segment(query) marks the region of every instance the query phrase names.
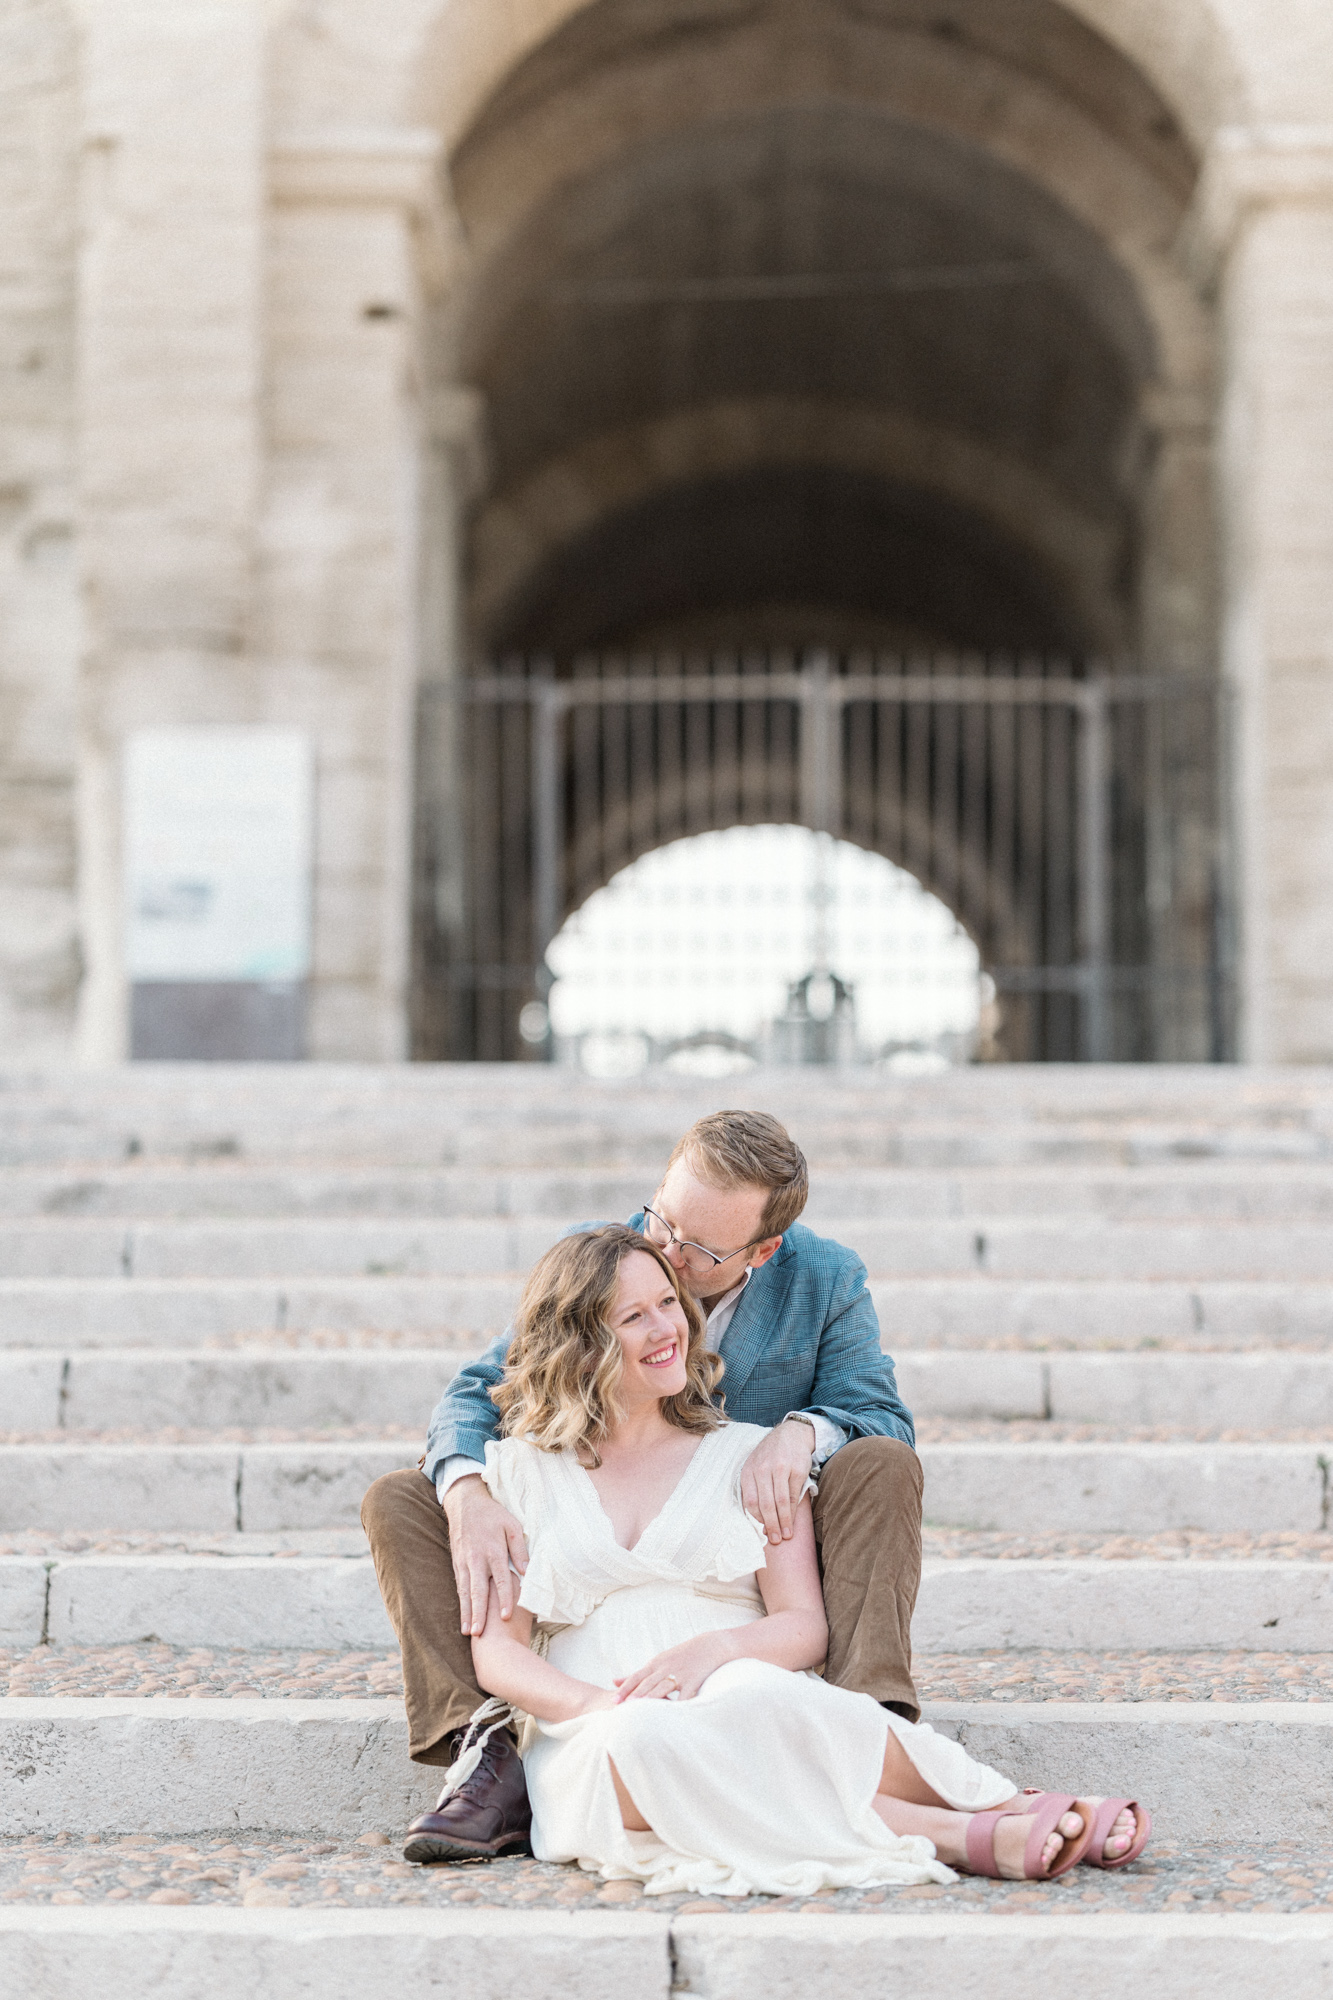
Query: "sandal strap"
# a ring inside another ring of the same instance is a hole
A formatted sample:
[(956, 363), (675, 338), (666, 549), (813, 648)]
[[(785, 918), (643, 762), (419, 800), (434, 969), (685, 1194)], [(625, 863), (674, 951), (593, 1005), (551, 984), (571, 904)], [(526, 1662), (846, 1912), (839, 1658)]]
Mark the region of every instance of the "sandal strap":
[(1094, 1837), (1093, 1844), (1099, 1855), (1116, 1819), (1122, 1811), (1137, 1805), (1134, 1801), (1107, 1797), (1097, 1808), (1094, 1825)]
[(995, 1830), (1000, 1820), (1008, 1816), (1022, 1816), (1028, 1811), (1027, 1805), (1011, 1801), (1001, 1807), (976, 1813), (969, 1818), (965, 1838), (965, 1849), (969, 1873), (1001, 1880), (1000, 1872), (994, 1853)]
[[(1092, 1836), (1083, 1859), (1095, 1866), (1105, 1869), (1117, 1868), (1128, 1864), (1142, 1853), (1152, 1832), (1152, 1816), (1135, 1800), (1106, 1798), (1096, 1810)], [(1103, 1859), (1104, 1848), (1116, 1818), (1125, 1810), (1132, 1811), (1135, 1821), (1135, 1837), (1125, 1852), (1108, 1860)]]
[(1058, 1821), (1076, 1805), (1073, 1795), (1043, 1793), (1028, 1800), (1026, 1809), (1033, 1814), (1033, 1822), (1024, 1852), (1024, 1875), (1026, 1879), (1050, 1879), (1062, 1863), (1058, 1856), (1054, 1869), (1046, 1870), (1041, 1865), (1042, 1850), (1049, 1835), (1057, 1829)]

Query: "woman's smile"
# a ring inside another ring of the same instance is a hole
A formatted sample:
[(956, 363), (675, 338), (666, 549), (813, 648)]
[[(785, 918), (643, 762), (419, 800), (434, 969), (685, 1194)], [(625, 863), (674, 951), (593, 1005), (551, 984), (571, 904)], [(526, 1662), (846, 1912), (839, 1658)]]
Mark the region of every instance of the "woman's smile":
[(675, 1360), (679, 1345), (674, 1336), (665, 1344), (652, 1350), (641, 1357), (641, 1365), (648, 1367), (667, 1367)]

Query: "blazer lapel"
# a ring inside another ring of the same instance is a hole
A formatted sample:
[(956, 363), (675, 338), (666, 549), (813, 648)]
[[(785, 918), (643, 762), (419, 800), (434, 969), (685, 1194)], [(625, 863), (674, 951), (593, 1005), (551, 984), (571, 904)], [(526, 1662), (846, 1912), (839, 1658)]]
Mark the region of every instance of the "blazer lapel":
[(734, 1417), (734, 1398), (740, 1393), (760, 1360), (786, 1310), (787, 1299), (794, 1273), (789, 1267), (795, 1253), (786, 1240), (771, 1261), (750, 1277), (719, 1349), (726, 1366), (720, 1388)]

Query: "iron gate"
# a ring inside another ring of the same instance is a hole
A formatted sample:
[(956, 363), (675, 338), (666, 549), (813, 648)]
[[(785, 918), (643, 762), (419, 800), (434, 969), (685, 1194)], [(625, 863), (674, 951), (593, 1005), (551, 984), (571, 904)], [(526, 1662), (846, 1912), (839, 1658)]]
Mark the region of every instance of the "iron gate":
[(516, 663), (422, 690), (417, 943), (417, 1052), (423, 1056), (501, 1060), (541, 1054), (518, 1037), (520, 1009), (549, 990), (545, 951), (567, 915), (623, 866), (667, 841), (732, 825), (801, 823), (885, 854), (945, 901), (975, 940), (1005, 1009), (1005, 1054), (1021, 1060), (1227, 1060), (1232, 1052), (1232, 986), (1224, 817), (1222, 692), (1215, 680), (1040, 660), (863, 660), (818, 654), (796, 659), (582, 661), (567, 678), (545, 663)]

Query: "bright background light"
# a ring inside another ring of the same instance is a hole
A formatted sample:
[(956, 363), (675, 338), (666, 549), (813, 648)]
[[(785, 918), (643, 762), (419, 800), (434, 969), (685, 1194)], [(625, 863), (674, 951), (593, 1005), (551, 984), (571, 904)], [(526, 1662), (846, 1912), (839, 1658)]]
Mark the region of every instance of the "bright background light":
[(872, 1052), (889, 1042), (923, 1045), (975, 1030), (981, 998), (978, 950), (947, 907), (912, 876), (878, 855), (798, 826), (739, 827), (680, 840), (648, 854), (612, 878), (567, 921), (546, 955), (555, 979), (549, 1002), (556, 1037), (643, 1033), (661, 1043), (711, 1031), (751, 1041), (786, 1005), (788, 984), (810, 971), (824, 955), (828, 969), (854, 984), (859, 1041)]

